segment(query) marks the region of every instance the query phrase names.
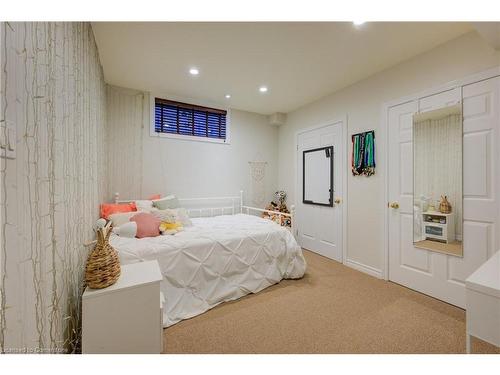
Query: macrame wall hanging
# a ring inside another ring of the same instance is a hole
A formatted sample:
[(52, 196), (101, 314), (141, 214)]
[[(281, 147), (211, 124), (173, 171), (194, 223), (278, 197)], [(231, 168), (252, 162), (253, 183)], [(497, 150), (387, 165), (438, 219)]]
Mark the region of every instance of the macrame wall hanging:
[(375, 134), (373, 130), (352, 135), (352, 173), (354, 176), (361, 175), (370, 176), (374, 174), (376, 165), (375, 160)]
[(255, 205), (260, 206), (264, 205), (265, 199), (265, 169), (268, 162), (262, 161), (250, 161), (249, 164), (251, 169), (252, 187), (252, 201)]

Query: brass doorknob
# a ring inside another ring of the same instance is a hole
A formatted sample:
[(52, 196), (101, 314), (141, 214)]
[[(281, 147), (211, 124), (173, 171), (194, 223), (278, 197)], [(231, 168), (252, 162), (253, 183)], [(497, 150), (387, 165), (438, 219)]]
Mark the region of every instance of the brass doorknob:
[(399, 207), (399, 203), (397, 202), (391, 202), (389, 206), (394, 209), (398, 209)]
[(340, 204), (341, 203), (341, 199), (339, 198), (337, 198), (334, 200), (335, 204)]

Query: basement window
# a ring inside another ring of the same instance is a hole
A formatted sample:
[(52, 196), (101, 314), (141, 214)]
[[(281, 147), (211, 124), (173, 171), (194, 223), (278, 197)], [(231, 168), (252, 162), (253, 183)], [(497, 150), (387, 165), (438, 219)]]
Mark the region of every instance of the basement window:
[(227, 124), (227, 120), (228, 114), (226, 110), (207, 107), (159, 98), (155, 98), (154, 107), (154, 133), (158, 136), (164, 136), (172, 138), (180, 138), (196, 140), (203, 140), (220, 143), (226, 143), (228, 139)]

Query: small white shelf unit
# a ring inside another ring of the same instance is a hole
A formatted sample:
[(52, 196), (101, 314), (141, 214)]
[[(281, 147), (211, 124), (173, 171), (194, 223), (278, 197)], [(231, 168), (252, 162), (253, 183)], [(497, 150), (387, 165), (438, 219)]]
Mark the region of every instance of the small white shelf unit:
[(449, 243), (456, 241), (455, 230), (454, 216), (453, 212), (447, 214), (436, 211), (428, 211), (422, 213), (422, 237), (427, 240), (431, 240)]
[(160, 288), (162, 277), (157, 260), (121, 266), (121, 275), (115, 284), (103, 289), (95, 289), (85, 288), (82, 299), (82, 353), (129, 354), (161, 353), (163, 349), (163, 329), (162, 312), (164, 300)]

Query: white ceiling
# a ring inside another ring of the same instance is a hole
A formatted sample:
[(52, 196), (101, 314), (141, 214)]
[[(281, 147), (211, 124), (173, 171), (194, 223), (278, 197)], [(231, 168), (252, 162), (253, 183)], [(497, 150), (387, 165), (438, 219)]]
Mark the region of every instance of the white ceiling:
[[(367, 23), (358, 28), (348, 23), (132, 23), (97, 22), (92, 24), (98, 46), (106, 82), (115, 85), (220, 104), (239, 109), (265, 114), (277, 112), (288, 112), (412, 57), (473, 29), (469, 23)], [(193, 66), (199, 68), (200, 74), (195, 78), (187, 72)], [(265, 94), (259, 93), (258, 88), (262, 85), (269, 86), (269, 91)], [(233, 95), (228, 101), (224, 97), (226, 93)]]

